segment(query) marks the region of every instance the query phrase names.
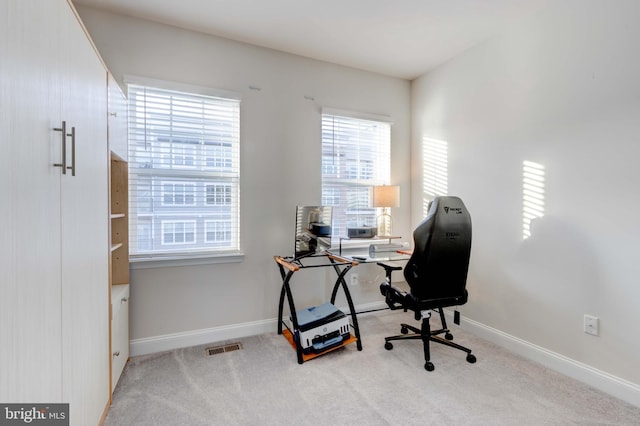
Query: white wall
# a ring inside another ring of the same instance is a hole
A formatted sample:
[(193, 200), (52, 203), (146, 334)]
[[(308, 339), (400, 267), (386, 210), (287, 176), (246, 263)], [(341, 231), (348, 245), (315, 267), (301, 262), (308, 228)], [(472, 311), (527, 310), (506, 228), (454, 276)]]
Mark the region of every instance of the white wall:
[[(415, 184), (412, 189), (412, 223), (422, 218), (421, 158), (422, 138), (431, 137), (448, 142), (448, 193), (461, 196), (470, 210), (475, 228), (468, 288), (471, 296), (461, 312), (475, 322), (632, 383), (640, 384), (640, 342), (638, 331), (640, 320), (640, 226), (638, 221), (640, 169), (640, 57), (638, 53), (640, 1), (567, 0), (553, 3), (537, 15), (516, 23), (502, 36), (483, 43), (412, 82), (412, 147)], [(522, 161), (532, 160), (546, 166), (546, 215), (534, 225), (532, 238), (522, 241)], [(583, 334), (583, 314), (600, 317), (600, 337)]]
[[(237, 263), (133, 270), (131, 277), (131, 337), (135, 344), (146, 339), (163, 338), (172, 339), (171, 334), (187, 335), (191, 332), (228, 327), (243, 323), (273, 320), (276, 316), (281, 280), (272, 255), (292, 253), (295, 205), (320, 204), (320, 110), (322, 106), (386, 115), (392, 117), (392, 183), (401, 185), (401, 207), (393, 211), (395, 230), (410, 236), (410, 196), (408, 163), (410, 151), (410, 82), (316, 61), (155, 23), (79, 7), (79, 11), (90, 33), (109, 68), (121, 83), (125, 74), (166, 80), (233, 91), (241, 93), (241, 245), (246, 255), (243, 262)], [(327, 279), (335, 277), (326, 271), (316, 269), (297, 273), (294, 279), (294, 288), (299, 308), (325, 301)], [(371, 283), (357, 287), (354, 296), (357, 305), (380, 301), (377, 281), (371, 278)], [(205, 333), (185, 343), (192, 343), (221, 334)], [(252, 91), (249, 86), (260, 87)]]

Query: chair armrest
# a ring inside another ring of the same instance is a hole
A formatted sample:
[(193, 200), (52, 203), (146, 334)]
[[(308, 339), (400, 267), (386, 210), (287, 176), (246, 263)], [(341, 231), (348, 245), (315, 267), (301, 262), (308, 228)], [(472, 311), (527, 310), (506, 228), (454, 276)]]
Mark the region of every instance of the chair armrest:
[(388, 273), (394, 271), (398, 270), (402, 270), (402, 266), (390, 265), (381, 262), (377, 262), (377, 265), (380, 266), (385, 269)]
[(403, 269), (401, 266), (389, 265), (381, 262), (377, 262), (377, 266), (378, 265), (385, 269), (386, 281), (387, 283), (391, 283), (392, 273), (394, 271), (402, 270)]

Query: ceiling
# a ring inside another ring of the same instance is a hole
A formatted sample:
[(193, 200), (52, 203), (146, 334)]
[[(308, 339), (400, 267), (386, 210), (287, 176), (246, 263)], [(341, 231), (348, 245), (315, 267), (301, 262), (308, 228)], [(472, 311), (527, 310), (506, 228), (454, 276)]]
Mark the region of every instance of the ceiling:
[(311, 58), (409, 80), (414, 79), (472, 46), (490, 37), (508, 24), (536, 10), (547, 0), (310, 0), (75, 0), (74, 3), (159, 22)]

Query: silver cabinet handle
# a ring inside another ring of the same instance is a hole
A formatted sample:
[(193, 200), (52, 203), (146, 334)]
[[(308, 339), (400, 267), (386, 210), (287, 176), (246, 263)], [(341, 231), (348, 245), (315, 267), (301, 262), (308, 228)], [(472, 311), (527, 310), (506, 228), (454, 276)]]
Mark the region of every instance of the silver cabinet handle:
[(71, 133), (67, 134), (67, 136), (71, 136), (71, 144), (72, 142), (71, 151), (71, 166), (66, 168), (71, 170), (72, 177), (73, 176), (75, 176), (76, 170), (76, 165), (75, 144), (75, 127), (74, 125), (71, 129)]
[(116, 357), (120, 355), (120, 353), (121, 352), (117, 351), (113, 353), (113, 356)]
[(129, 300), (128, 299), (127, 297), (123, 297), (121, 300), (121, 303), (125, 303)]
[(66, 135), (67, 137), (66, 128), (66, 121), (62, 121), (62, 124), (60, 128), (55, 128), (52, 130), (61, 132), (62, 136), (62, 142), (61, 146), (62, 156), (62, 163), (53, 163), (54, 167), (62, 167), (62, 174), (66, 174), (67, 167), (66, 160)]

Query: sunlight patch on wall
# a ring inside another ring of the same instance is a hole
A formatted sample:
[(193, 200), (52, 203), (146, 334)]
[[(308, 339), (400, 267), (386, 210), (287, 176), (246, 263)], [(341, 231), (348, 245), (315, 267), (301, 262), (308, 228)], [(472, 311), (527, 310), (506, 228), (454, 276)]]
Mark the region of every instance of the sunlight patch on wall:
[(531, 221), (544, 215), (545, 199), (545, 168), (541, 164), (529, 161), (523, 161), (523, 185), (522, 189), (523, 199), (523, 239), (527, 239), (531, 234)]
[(429, 202), (437, 195), (447, 195), (448, 191), (448, 173), (447, 164), (448, 160), (447, 151), (447, 142), (426, 137), (423, 137), (423, 216), (427, 215)]

